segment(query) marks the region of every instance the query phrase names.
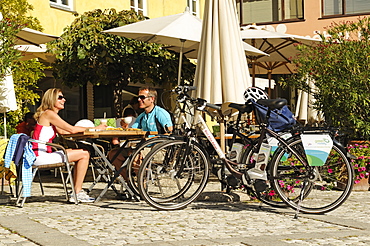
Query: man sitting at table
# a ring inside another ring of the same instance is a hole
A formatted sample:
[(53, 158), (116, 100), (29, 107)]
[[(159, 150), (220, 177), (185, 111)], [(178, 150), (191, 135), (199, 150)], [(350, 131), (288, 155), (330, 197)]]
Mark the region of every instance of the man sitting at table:
[[(139, 89), (138, 97), (139, 107), (144, 110), (136, 119), (135, 122), (131, 127), (141, 129), (145, 131), (153, 131), (157, 132), (161, 134), (173, 132), (173, 125), (170, 114), (164, 109), (157, 105), (156, 106), (157, 96), (157, 92), (154, 88), (150, 87), (143, 87)], [(113, 164), (118, 170), (125, 160), (132, 152), (132, 150), (127, 151), (123, 151), (116, 158), (113, 162)], [(108, 158), (111, 159), (117, 154), (118, 148), (115, 148), (108, 153)], [(126, 168), (124, 168), (120, 174), (126, 179)]]

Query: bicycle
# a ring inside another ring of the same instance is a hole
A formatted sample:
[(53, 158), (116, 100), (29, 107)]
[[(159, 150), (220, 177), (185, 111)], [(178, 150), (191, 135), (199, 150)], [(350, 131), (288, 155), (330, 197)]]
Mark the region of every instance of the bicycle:
[[(272, 110), (281, 108), (287, 103), (285, 99), (263, 99), (256, 102), (269, 108), (266, 113), (265, 120), (260, 124), (261, 130), (261, 136), (255, 149), (260, 149), (266, 141), (266, 137), (272, 137), (276, 139), (279, 145), (268, 164), (265, 168), (268, 176), (268, 181), (272, 186), (270, 191), (276, 191), (277, 195), (289, 206), (297, 210), (296, 217), (299, 211), (306, 213), (325, 213), (333, 210), (340, 206), (349, 196), (351, 192), (353, 184), (353, 168), (350, 163), (350, 159), (355, 157), (349, 154), (346, 150), (335, 138), (339, 130), (332, 128), (297, 127), (290, 132), (293, 136), (289, 138), (269, 128), (269, 118)], [(314, 156), (307, 157), (307, 152), (304, 138), (317, 138), (313, 141), (333, 141), (332, 145), (328, 144), (331, 148), (327, 157), (321, 165), (315, 166), (320, 160), (309, 160), (316, 157)], [(259, 167), (253, 167), (259, 171), (264, 168), (263, 165)], [(274, 201), (272, 198), (267, 201)]]

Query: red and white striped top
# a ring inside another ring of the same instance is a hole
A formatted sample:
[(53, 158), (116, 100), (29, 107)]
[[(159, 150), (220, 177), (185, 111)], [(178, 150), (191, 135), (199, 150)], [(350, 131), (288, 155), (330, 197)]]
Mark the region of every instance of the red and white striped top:
[[(43, 126), (37, 123), (34, 129), (34, 131), (32, 137), (33, 139), (51, 143), (52, 141), (56, 136), (56, 130), (55, 126), (51, 125), (52, 126)], [(39, 156), (40, 151), (44, 152), (51, 153), (52, 151), (51, 147), (44, 144), (34, 143), (32, 143), (32, 148), (36, 156)]]

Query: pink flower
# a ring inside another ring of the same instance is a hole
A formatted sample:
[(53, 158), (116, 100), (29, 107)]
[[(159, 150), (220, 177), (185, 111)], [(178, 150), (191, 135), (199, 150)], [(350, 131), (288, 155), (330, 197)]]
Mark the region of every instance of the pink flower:
[(362, 172), (360, 175), (361, 178), (364, 178), (365, 176)]
[(356, 179), (354, 182), (356, 184), (358, 184), (360, 181)]
[(328, 173), (333, 173), (333, 169), (328, 169)]

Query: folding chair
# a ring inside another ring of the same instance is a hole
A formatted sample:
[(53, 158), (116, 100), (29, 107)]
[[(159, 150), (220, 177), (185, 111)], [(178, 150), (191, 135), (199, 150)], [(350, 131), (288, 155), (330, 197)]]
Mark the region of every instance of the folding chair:
[[(95, 168), (100, 169), (101, 167), (101, 157), (99, 156), (91, 145), (91, 143), (86, 144), (86, 141), (82, 142), (71, 139), (65, 138), (61, 138), (60, 143), (66, 147), (68, 148), (75, 149), (83, 149), (89, 151), (90, 155), (90, 160), (89, 164), (93, 178), (94, 181), (96, 181), (97, 177), (95, 173)], [(102, 145), (96, 144), (96, 145), (105, 156), (105, 149)]]
[[(37, 173), (39, 174), (39, 178), (42, 195), (44, 195), (40, 174), (39, 170), (46, 170), (59, 169), (65, 193), (66, 200), (70, 200), (69, 199), (67, 184), (68, 182), (71, 186), (72, 194), (75, 199), (75, 204), (78, 204), (78, 202), (74, 188), (73, 179), (71, 169), (74, 164), (73, 162), (69, 162), (67, 154), (65, 148), (62, 146), (57, 144), (40, 141), (39, 140), (29, 139), (28, 142), (33, 142), (47, 145), (57, 150), (62, 150), (65, 156), (65, 162), (49, 164), (39, 165), (32, 165), (32, 182)], [(21, 188), (17, 194), (17, 198), (16, 205), (22, 207), (23, 207), (27, 197), (22, 197), (23, 193), (23, 186), (24, 182), (22, 182)], [(65, 168), (68, 176), (64, 177), (64, 175), (63, 168)], [(20, 171), (18, 176), (19, 182), (22, 176)], [(22, 170), (22, 168), (19, 168), (19, 170)], [(18, 167), (21, 167), (19, 164)]]

